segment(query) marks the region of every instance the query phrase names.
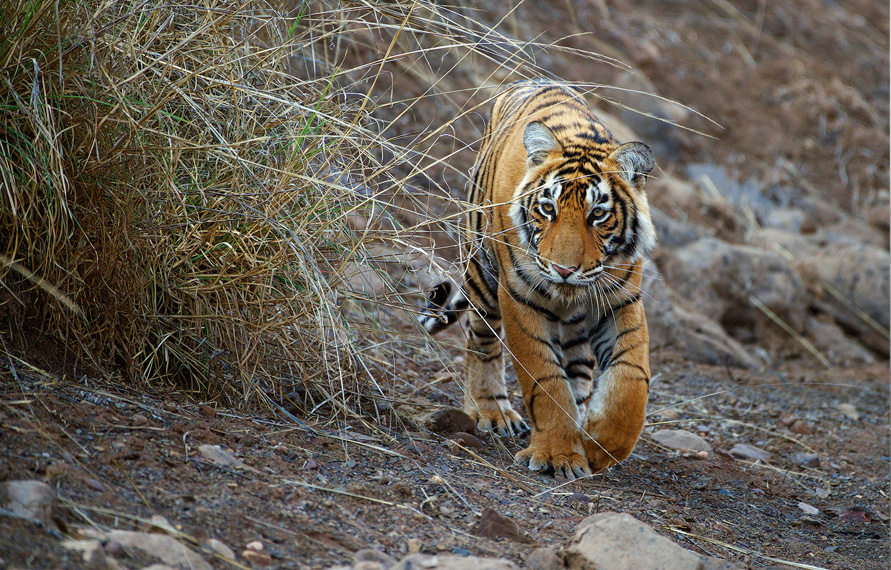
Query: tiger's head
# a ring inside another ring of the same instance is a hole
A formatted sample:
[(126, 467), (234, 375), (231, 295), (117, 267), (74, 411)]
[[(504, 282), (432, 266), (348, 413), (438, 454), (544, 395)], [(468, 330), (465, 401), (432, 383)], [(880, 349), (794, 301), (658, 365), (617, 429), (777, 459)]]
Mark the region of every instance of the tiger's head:
[(548, 127), (538, 121), (527, 124), (523, 134), (523, 143), (527, 153), (525, 177), (516, 190), (509, 212), (520, 237), (542, 278), (560, 289), (592, 286), (611, 270), (616, 271), (634, 262), (655, 247), (656, 237), (643, 187), (647, 175), (656, 164), (652, 151), (643, 143), (593, 143), (587, 153), (585, 146), (565, 147)]

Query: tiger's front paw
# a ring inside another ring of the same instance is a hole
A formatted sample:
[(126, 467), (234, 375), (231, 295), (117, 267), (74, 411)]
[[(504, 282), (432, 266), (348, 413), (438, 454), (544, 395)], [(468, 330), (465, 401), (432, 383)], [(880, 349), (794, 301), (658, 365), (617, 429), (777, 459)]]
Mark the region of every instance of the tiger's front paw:
[(468, 406), (464, 409), (468, 415), (476, 421), (476, 429), (482, 431), (492, 431), (502, 436), (521, 435), (528, 433), (529, 428), (522, 418), (511, 406), (507, 401), (496, 400), (490, 405)]
[(617, 423), (612, 424), (605, 420), (589, 419), (582, 438), (586, 456), (591, 469), (596, 472), (612, 467), (629, 456), (637, 443), (643, 422), (639, 422), (641, 427), (624, 425)]
[(571, 438), (549, 437), (534, 437), (531, 445), (515, 455), (515, 463), (525, 465), (532, 471), (540, 471), (559, 474), (571, 480), (592, 474), (582, 447), (576, 436)]

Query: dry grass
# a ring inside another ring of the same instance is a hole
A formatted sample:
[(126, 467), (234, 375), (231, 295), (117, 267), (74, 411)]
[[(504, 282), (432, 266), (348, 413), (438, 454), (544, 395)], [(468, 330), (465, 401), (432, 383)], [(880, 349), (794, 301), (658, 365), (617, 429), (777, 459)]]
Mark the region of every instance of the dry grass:
[[(465, 173), (452, 167), (449, 160), (473, 143), (452, 137), (456, 121), (475, 120), (494, 88), (505, 81), (543, 73), (532, 56), (545, 45), (518, 44), (477, 22), (475, 13), (460, 13), (430, 2), (245, 4), (222, 0), (178, 7), (156, 1), (66, 3), (18, 1), (8, 5), (0, 24), (0, 178), (0, 316), (11, 350), (26, 353), (33, 338), (49, 336), (65, 347), (66, 371), (183, 388), (233, 404), (263, 404), (302, 397), (311, 410), (329, 404), (341, 417), (352, 414), (360, 396), (377, 387), (375, 379), (399, 366), (392, 338), (394, 308), (413, 308), (435, 265), (433, 229), (456, 235)], [(423, 132), (405, 132), (404, 117), (440, 109)], [(404, 98), (392, 85), (399, 75), (427, 88)], [(419, 336), (409, 349), (435, 357), (435, 348)]]

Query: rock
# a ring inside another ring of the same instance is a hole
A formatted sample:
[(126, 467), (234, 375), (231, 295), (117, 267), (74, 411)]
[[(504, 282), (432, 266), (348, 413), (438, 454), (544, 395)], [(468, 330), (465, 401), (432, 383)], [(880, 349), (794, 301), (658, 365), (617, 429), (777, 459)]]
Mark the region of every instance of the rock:
[(88, 478), (83, 481), (87, 486), (97, 491), (101, 492), (105, 492), (106, 490), (105, 486), (99, 481), (93, 478)]
[(688, 431), (684, 430), (660, 430), (652, 434), (653, 439), (659, 443), (671, 449), (685, 451), (697, 452), (704, 451), (708, 453), (712, 451), (711, 445), (699, 436)]
[(692, 307), (690, 303), (671, 289), (655, 268), (647, 268), (643, 282), (644, 302), (650, 337), (650, 346), (675, 346), (690, 360), (703, 363), (753, 369), (761, 368), (761, 364), (746, 351), (738, 341), (730, 337), (719, 324)]
[(525, 561), (524, 567), (528, 570), (563, 570), (564, 566), (562, 557), (553, 548), (541, 547), (534, 550), (529, 554)]
[(650, 207), (651, 219), (656, 230), (658, 238), (658, 246), (664, 248), (672, 248), (681, 247), (700, 239), (701, 235), (694, 227), (689, 224), (675, 219), (669, 216), (661, 210), (655, 207)]
[(815, 516), (820, 514), (820, 510), (808, 504), (803, 502), (799, 502), (797, 506), (802, 511), (807, 515), (811, 516)]
[(55, 494), (52, 488), (47, 484), (37, 480), (20, 480), (18, 481), (10, 481), (5, 484), (6, 492), (8, 498), (5, 508), (13, 514), (32, 520), (40, 521), (44, 524), (50, 524), (53, 515), (55, 503)]
[(234, 551), (221, 541), (215, 538), (210, 538), (205, 542), (208, 548), (215, 553), (229, 560), (235, 560), (235, 555)]
[(362, 549), (355, 553), (354, 560), (357, 564), (363, 562), (376, 563), (381, 570), (387, 570), (396, 565), (396, 560), (395, 560), (387, 554), (376, 549)]
[(110, 556), (116, 557), (116, 558), (120, 557), (125, 556), (126, 553), (122, 545), (118, 542), (113, 540), (107, 542), (104, 547), (105, 553)]
[(528, 543), (532, 541), (522, 533), (517, 523), (494, 510), (486, 507), (483, 511), (474, 533), (481, 537), (492, 538), (506, 538), (518, 542)]
[(144, 530), (148, 532), (161, 532), (170, 534), (175, 536), (179, 532), (169, 520), (160, 515), (153, 515), (148, 521), (148, 525), (143, 525)]
[(439, 411), (434, 414), (427, 423), (427, 428), (436, 433), (450, 435), (458, 432), (462, 432), (470, 434), (475, 434), (475, 423), (473, 419), (463, 411), (455, 408), (449, 408)]
[(811, 453), (799, 452), (794, 455), (793, 459), (795, 463), (801, 466), (811, 468), (820, 468), (820, 459), (819, 455)]
[[(849, 303), (862, 310), (872, 319), (887, 329), (889, 325), (889, 313), (891, 309), (889, 298), (889, 281), (891, 281), (891, 255), (887, 250), (867, 245), (850, 245), (824, 248), (818, 254), (804, 261), (812, 267), (820, 281), (827, 281)], [(839, 310), (851, 312), (846, 308), (839, 305)], [(838, 300), (833, 300), (834, 304), (839, 304)], [(861, 321), (859, 326), (866, 326)]]
[(61, 543), (61, 547), (71, 550), (79, 551), (81, 553), (83, 562), (83, 568), (90, 570), (107, 570), (108, 566), (108, 562), (105, 555), (106, 554), (99, 540), (91, 539), (87, 540), (66, 540)]
[(796, 331), (804, 332), (807, 321), (808, 296), (801, 279), (789, 261), (779, 254), (748, 246), (731, 244), (714, 238), (705, 238), (661, 256), (657, 261), (669, 285), (694, 308), (710, 319), (718, 323), (732, 336), (738, 340), (748, 341), (762, 338), (761, 329), (775, 330), (776, 325), (749, 299), (753, 296)]
[(759, 448), (745, 444), (739, 443), (733, 446), (730, 451), (730, 454), (738, 458), (756, 460), (767, 461), (771, 458), (771, 454), (768, 452)]
[[(465, 448), (477, 449), (481, 449), (483, 446), (482, 442), (476, 437), (468, 433), (462, 432), (457, 432), (450, 437), (450, 442), (456, 443)], [(459, 451), (461, 448), (456, 445), (453, 451)]]
[(804, 435), (808, 435), (813, 433), (813, 429), (811, 425), (807, 423), (800, 419), (796, 419), (789, 427), (790, 431), (794, 433)]
[(250, 563), (252, 567), (265, 567), (272, 566), (274, 562), (270, 555), (264, 552), (253, 550), (244, 550), (241, 554), (242, 557)]
[(186, 546), (169, 535), (118, 530), (105, 532), (103, 537), (109, 541), (115, 541), (121, 544), (123, 548), (138, 549), (148, 555), (159, 559), (165, 564), (178, 570), (212, 570), (211, 566), (199, 555)]
[(808, 320), (807, 330), (809, 338), (815, 347), (834, 364), (841, 366), (848, 366), (862, 364), (870, 364), (876, 362), (876, 357), (863, 346), (844, 333), (841, 327), (832, 322), (825, 322), (812, 316)]
[(701, 570), (703, 563), (700, 557), (656, 533), (651, 527), (624, 513), (604, 512), (586, 518), (579, 526), (566, 552), (565, 559), (569, 570), (612, 569), (620, 569)]
[(201, 457), (206, 460), (219, 466), (240, 468), (245, 466), (241, 459), (236, 458), (232, 452), (225, 450), (218, 445), (205, 444), (198, 447), (198, 451)]
[(860, 415), (856, 408), (853, 404), (847, 403), (839, 403), (836, 407), (842, 414), (846, 416), (850, 419), (854, 421), (859, 421)]
[(245, 547), (247, 550), (251, 550), (259, 552), (264, 550), (264, 546), (262, 542), (257, 540), (255, 540), (246, 544)]
[(742, 563), (720, 559), (708, 556), (702, 557), (702, 570), (747, 570), (749, 567)]
[(518, 570), (514, 564), (506, 559), (484, 558), (473, 556), (434, 556), (415, 554), (400, 560), (392, 570)]

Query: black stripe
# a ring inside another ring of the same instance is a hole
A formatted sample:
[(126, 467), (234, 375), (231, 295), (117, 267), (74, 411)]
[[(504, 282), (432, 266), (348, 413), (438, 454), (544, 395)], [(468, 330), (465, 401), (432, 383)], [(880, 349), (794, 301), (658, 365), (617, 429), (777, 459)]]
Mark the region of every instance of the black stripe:
[(550, 311), (532, 301), (527, 299), (514, 290), (509, 283), (503, 283), (514, 300), (544, 315), (547, 320), (553, 322), (559, 321), (559, 317)]

